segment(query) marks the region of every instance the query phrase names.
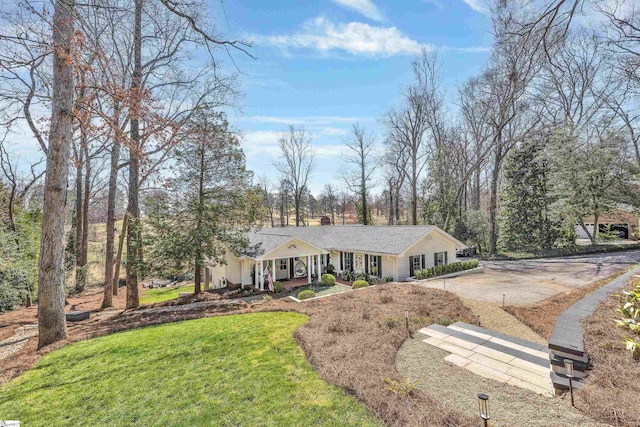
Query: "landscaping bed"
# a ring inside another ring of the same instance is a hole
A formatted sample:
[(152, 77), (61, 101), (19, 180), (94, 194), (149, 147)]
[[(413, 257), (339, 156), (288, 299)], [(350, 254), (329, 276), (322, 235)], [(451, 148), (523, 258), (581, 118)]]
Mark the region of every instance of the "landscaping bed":
[(546, 339), (550, 339), (557, 317), (575, 303), (587, 295), (625, 273), (624, 269), (592, 284), (555, 297), (550, 298), (539, 303), (523, 306), (507, 306), (503, 309), (511, 314), (528, 326), (534, 331)]
[(331, 286), (311, 285), (307, 285), (299, 287), (289, 290), (286, 294), (276, 295), (277, 298), (292, 296), (295, 297), (301, 292), (305, 290), (310, 290), (314, 292), (316, 296), (320, 296), (331, 295), (344, 292), (350, 291), (352, 288), (349, 286), (340, 283), (336, 283), (335, 285)]
[[(634, 361), (625, 346), (625, 337), (630, 336), (629, 332), (617, 326), (615, 320), (622, 316), (616, 311), (622, 298), (613, 293), (596, 308), (595, 312), (583, 320), (583, 335), (585, 350), (590, 356), (592, 368), (583, 383), (584, 385), (576, 394), (578, 407), (596, 419), (613, 425), (628, 426), (640, 426), (640, 361)], [(638, 280), (634, 280), (625, 290), (631, 290)]]
[[(36, 352), (37, 339), (32, 337), (21, 351), (2, 361), (0, 372), (0, 383), (5, 382), (29, 369), (44, 355), (68, 343), (144, 326), (197, 318), (263, 311), (295, 311), (308, 316), (309, 320), (295, 331), (294, 336), (302, 347), (307, 359), (323, 379), (338, 386), (355, 396), (388, 425), (454, 426), (475, 425), (476, 419), (460, 412), (441, 400), (438, 395), (429, 394), (419, 389), (403, 386), (408, 380), (396, 371), (395, 360), (397, 351), (409, 336), (405, 323), (405, 310), (409, 313), (409, 329), (413, 332), (432, 323), (447, 325), (456, 321), (473, 322), (474, 318), (471, 313), (454, 294), (435, 289), (428, 289), (417, 285), (391, 283), (367, 288), (357, 292), (343, 292), (332, 297), (312, 300), (300, 305), (287, 298), (255, 301), (201, 301), (184, 305), (167, 305), (170, 301), (151, 307), (128, 311), (103, 319), (95, 319), (70, 325), (68, 340)], [(96, 411), (114, 404), (124, 395), (116, 389), (94, 389), (94, 400), (104, 393), (113, 399)], [(276, 331), (281, 325), (274, 323), (270, 326)], [(171, 397), (166, 396), (167, 405), (171, 403)], [(245, 362), (250, 365), (257, 362), (252, 360)], [(138, 346), (139, 351), (144, 352), (144, 348)], [(87, 362), (95, 358), (87, 356)], [(215, 395), (215, 389), (208, 392)], [(290, 400), (291, 409), (295, 406)]]
[(454, 294), (409, 284), (385, 284), (364, 289), (358, 292), (346, 292), (333, 297), (313, 300), (305, 304), (295, 304), (294, 310), (308, 314), (310, 320), (299, 328), (294, 335), (304, 349), (307, 358), (323, 378), (353, 393), (381, 418), (387, 425), (396, 426), (418, 425), (423, 426), (452, 426), (475, 425), (475, 419), (462, 414), (441, 401), (439, 397), (411, 387), (407, 390), (403, 385), (408, 380), (397, 372), (395, 365), (396, 352), (409, 336), (405, 323), (405, 310), (409, 313), (409, 327), (413, 334), (420, 328), (433, 323), (447, 325), (459, 320), (469, 322), (474, 320), (470, 312)]

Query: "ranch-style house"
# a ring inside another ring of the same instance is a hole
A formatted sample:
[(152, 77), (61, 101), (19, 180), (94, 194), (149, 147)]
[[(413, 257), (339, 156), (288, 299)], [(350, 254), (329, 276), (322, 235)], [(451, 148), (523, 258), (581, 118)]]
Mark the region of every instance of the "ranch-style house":
[(262, 290), (266, 288), (264, 271), (268, 271), (275, 280), (285, 280), (307, 278), (308, 284), (325, 272), (330, 263), (337, 273), (348, 271), (367, 274), (381, 278), (391, 278), (395, 281), (405, 281), (420, 269), (455, 262), (457, 250), (466, 246), (436, 226), (377, 226), (345, 225), (337, 226), (266, 228), (250, 232), (248, 236), (249, 245), (238, 255), (229, 250), (226, 255), (226, 264), (207, 268), (206, 274), (211, 280), (213, 287), (220, 287), (226, 284), (251, 285)]

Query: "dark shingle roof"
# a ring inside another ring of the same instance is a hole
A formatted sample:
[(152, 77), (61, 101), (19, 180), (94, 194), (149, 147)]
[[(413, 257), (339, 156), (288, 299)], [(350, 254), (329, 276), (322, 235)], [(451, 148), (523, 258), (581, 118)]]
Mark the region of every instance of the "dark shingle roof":
[(344, 226), (292, 227), (284, 228), (266, 228), (249, 233), (249, 248), (243, 253), (252, 258), (266, 253), (295, 236), (311, 244), (326, 250), (350, 251), (398, 255), (426, 234), (437, 227), (429, 225), (421, 226), (376, 226), (346, 225)]

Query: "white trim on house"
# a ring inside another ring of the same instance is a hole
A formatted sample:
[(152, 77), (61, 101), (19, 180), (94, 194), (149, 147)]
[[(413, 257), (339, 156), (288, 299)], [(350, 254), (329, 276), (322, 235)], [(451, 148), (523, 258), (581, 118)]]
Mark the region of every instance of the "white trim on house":
[(399, 252), (398, 257), (403, 257), (407, 255), (407, 253), (411, 251), (411, 249), (420, 244), (423, 239), (430, 235), (435, 231), (441, 236), (449, 240), (459, 247), (456, 248), (459, 249), (466, 247), (466, 245), (455, 238), (438, 227), (433, 225), (433, 229), (426, 233), (421, 236), (400, 253)]

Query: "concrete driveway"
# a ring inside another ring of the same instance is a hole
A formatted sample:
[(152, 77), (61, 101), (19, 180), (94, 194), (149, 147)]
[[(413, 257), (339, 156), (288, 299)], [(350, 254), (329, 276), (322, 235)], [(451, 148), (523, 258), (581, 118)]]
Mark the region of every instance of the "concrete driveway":
[(569, 257), (514, 261), (486, 261), (481, 263), (485, 269), (484, 273), (464, 275), (454, 278), (420, 282), (423, 286), (448, 290), (464, 298), (502, 304), (504, 294), (507, 305), (512, 304), (529, 304), (538, 302), (559, 294), (583, 287), (621, 270), (625, 270), (635, 264), (640, 263), (640, 250), (604, 254), (595, 254)]

